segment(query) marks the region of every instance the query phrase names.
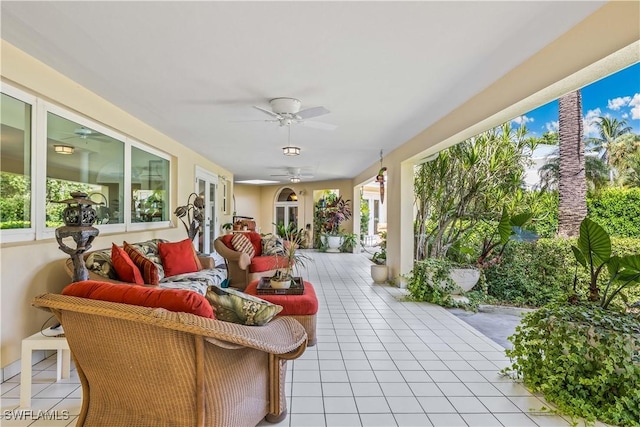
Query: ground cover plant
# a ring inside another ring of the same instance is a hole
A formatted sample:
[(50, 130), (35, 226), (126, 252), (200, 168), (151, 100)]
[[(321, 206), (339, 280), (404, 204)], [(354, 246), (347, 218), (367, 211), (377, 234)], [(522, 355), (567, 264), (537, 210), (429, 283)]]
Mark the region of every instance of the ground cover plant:
[[(580, 236), (571, 247), (576, 263), (576, 270), (567, 304), (549, 304), (525, 316), (510, 339), (515, 348), (506, 351), (513, 364), (504, 371), (522, 380), (533, 391), (540, 392), (563, 412), (593, 421), (597, 419), (622, 426), (638, 426), (640, 418), (640, 316), (635, 308), (638, 303), (630, 301), (624, 290), (640, 288), (640, 254), (618, 256), (612, 253), (610, 236), (596, 223), (585, 217), (580, 226)], [(580, 269), (586, 270), (586, 274), (580, 274)]]

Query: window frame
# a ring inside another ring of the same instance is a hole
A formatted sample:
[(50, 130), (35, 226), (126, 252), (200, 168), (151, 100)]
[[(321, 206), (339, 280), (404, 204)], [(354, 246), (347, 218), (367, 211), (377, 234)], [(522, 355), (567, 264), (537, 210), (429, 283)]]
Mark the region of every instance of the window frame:
[(29, 144), (31, 152), (30, 157), (31, 198), (30, 199), (30, 227), (18, 229), (4, 229), (0, 230), (0, 240), (3, 242), (16, 242), (34, 240), (36, 237), (37, 223), (35, 203), (36, 193), (36, 177), (37, 173), (36, 168), (37, 163), (36, 159), (37, 155), (36, 151), (37, 131), (36, 121), (38, 99), (37, 97), (0, 81), (0, 92), (31, 106), (31, 116), (30, 125), (31, 139)]
[[(173, 212), (168, 212), (167, 220), (154, 222), (136, 223), (131, 222), (131, 168), (132, 146), (168, 161), (169, 165), (167, 188), (167, 210), (172, 206), (173, 168), (173, 157), (169, 154), (124, 134), (97, 121), (81, 114), (27, 92), (1, 81), (0, 86), (0, 92), (31, 105), (31, 140), (30, 145), (31, 153), (30, 170), (31, 184), (31, 227), (23, 229), (12, 229), (0, 230), (0, 239), (2, 243), (9, 242), (18, 242), (35, 241), (55, 238), (55, 228), (46, 226), (46, 203), (47, 149), (47, 127), (48, 113), (54, 114), (65, 119), (70, 120), (81, 126), (86, 126), (123, 143), (124, 155), (123, 174), (124, 222), (117, 224), (99, 224), (93, 225), (103, 233), (124, 233), (130, 231), (144, 231), (172, 227), (171, 216)], [(38, 169), (38, 165), (44, 166)]]

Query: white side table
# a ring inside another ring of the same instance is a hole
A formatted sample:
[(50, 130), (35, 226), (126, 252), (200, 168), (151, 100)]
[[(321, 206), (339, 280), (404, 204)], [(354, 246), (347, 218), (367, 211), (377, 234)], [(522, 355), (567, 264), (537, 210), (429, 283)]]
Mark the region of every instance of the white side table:
[(32, 350), (57, 350), (57, 359), (56, 380), (67, 379), (70, 377), (70, 352), (68, 343), (65, 337), (57, 336), (64, 333), (62, 327), (55, 329), (48, 328), (29, 337), (23, 339), (21, 353), (21, 372), (20, 395), (20, 408), (30, 408), (31, 404), (32, 362)]

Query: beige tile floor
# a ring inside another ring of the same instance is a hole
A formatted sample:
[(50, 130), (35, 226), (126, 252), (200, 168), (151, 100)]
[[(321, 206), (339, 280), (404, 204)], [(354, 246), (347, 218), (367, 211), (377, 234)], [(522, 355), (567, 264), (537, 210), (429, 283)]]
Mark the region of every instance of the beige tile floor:
[[(369, 274), (370, 262), (361, 254), (330, 254), (314, 252), (304, 275), (315, 287), (320, 305), (318, 317), (318, 344), (308, 349), (301, 358), (290, 364), (286, 384), (289, 414), (278, 426), (421, 426), (570, 426), (570, 419), (542, 411), (547, 404), (519, 384), (499, 375), (498, 371), (509, 363), (501, 347), (439, 306), (403, 301), (404, 291), (391, 286), (373, 284)], [(60, 426), (75, 425), (81, 402), (81, 389), (74, 369), (69, 380), (55, 381), (55, 357), (51, 357), (33, 366), (32, 413), (22, 420), (7, 419), (6, 414), (17, 408), (19, 403), (19, 375), (1, 384), (1, 426)], [(35, 419), (39, 409), (58, 416), (59, 420)], [(260, 426), (274, 425), (263, 421)]]

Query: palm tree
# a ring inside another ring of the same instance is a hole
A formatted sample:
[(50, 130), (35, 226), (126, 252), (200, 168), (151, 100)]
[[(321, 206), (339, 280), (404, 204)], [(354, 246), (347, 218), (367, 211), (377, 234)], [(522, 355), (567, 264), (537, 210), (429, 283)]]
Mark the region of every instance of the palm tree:
[[(585, 177), (587, 184), (588, 191), (597, 191), (603, 188), (607, 185), (609, 176), (608, 177), (609, 168), (600, 158), (592, 156), (585, 156)], [(543, 191), (547, 191), (554, 190), (558, 188), (559, 179), (560, 157), (553, 157), (546, 162), (538, 171), (540, 178), (540, 186)]]
[(587, 215), (586, 198), (585, 149), (583, 137), (583, 125), (581, 95), (579, 91), (575, 91), (563, 96), (559, 100), (559, 186), (558, 236), (569, 237), (578, 236), (581, 221)]
[(613, 168), (616, 167), (614, 160), (611, 156), (611, 152), (612, 146), (620, 136), (630, 133), (632, 129), (630, 126), (626, 126), (626, 120), (619, 120), (615, 118), (609, 118), (600, 116), (596, 123), (599, 129), (599, 137), (590, 138), (590, 143), (593, 144), (593, 148), (601, 152), (601, 158), (610, 166), (609, 177), (609, 182), (613, 184), (614, 174)]

